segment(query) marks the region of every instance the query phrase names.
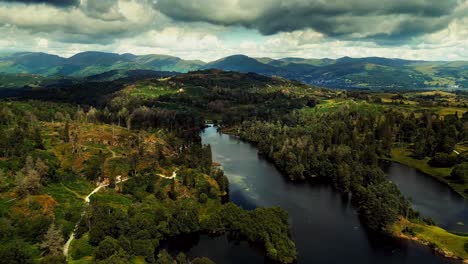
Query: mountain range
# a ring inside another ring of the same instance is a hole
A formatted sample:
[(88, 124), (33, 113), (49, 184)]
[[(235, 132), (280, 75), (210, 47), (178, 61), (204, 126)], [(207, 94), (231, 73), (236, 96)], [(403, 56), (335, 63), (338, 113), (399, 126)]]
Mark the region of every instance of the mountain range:
[(67, 58), (45, 53), (32, 52), (0, 53), (0, 88), (4, 88), (34, 84), (38, 85), (45, 80), (61, 78), (101, 80), (111, 80), (138, 74), (150, 74), (154, 72), (158, 75), (182, 73), (191, 71), (215, 68), (228, 71), (252, 72), (268, 76), (278, 76), (320, 86), (333, 88), (386, 89), (398, 90), (409, 89), (444, 88), (461, 89), (468, 88), (468, 61), (417, 61), (374, 57), (362, 58), (317, 59), (291, 58), (276, 59), (268, 58), (255, 58), (242, 55), (233, 55), (208, 63), (198, 60), (186, 60), (176, 57), (164, 55), (145, 55), (121, 54), (98, 52), (83, 52)]

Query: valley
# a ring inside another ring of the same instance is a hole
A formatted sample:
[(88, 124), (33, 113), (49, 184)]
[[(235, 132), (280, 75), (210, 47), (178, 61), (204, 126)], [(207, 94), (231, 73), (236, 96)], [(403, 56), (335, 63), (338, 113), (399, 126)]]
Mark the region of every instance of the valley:
[(0, 0), (0, 264), (343, 264), (468, 264), (468, 19), (468, 0), (328, 0)]
[[(456, 259), (466, 259), (466, 207), (463, 196), (467, 196), (468, 182), (466, 178), (468, 98), (464, 91), (374, 92), (329, 89), (305, 84), (285, 78), (210, 69), (174, 75), (141, 75), (106, 81), (88, 81), (39, 87), (9, 95), (0, 103), (1, 192), (0, 196), (3, 245), (0, 253), (5, 259), (17, 258), (8, 254), (12, 252), (28, 261), (49, 263), (67, 258), (69, 263), (183, 263), (187, 261), (235, 263), (236, 257), (249, 256), (246, 262), (269, 261), (307, 263), (313, 261), (338, 263), (350, 258), (359, 259), (364, 263), (451, 263), (451, 259), (436, 255), (427, 247), (397, 238), (417, 239)], [(402, 170), (386, 175), (384, 161), (398, 162), (417, 169), (425, 174)], [(425, 204), (435, 196), (446, 200), (453, 196), (456, 202)], [(207, 248), (218, 240), (219, 253), (211, 254)], [(330, 256), (324, 248), (331, 246), (341, 253)], [(437, 180), (432, 186), (424, 182), (428, 176)], [(178, 244), (184, 236), (194, 244)], [(69, 241), (63, 256), (65, 240), (73, 234), (74, 239)], [(407, 189), (411, 175), (415, 188)], [(439, 211), (450, 209), (445, 218)], [(217, 125), (206, 127), (207, 119)], [(30, 230), (20, 230), (24, 226), (31, 226)]]

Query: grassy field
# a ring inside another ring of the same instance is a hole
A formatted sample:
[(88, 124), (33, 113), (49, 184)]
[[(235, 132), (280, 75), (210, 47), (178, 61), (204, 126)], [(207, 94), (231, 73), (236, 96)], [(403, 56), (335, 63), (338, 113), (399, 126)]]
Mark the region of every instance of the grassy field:
[(394, 110), (398, 110), (404, 113), (412, 113), (417, 114), (423, 111), (431, 111), (441, 116), (452, 115), (457, 113), (460, 118), (463, 114), (468, 111), (468, 98), (462, 95), (458, 95), (454, 93), (443, 91), (426, 91), (422, 92), (392, 93), (376, 93), (368, 95), (376, 101), (381, 100), (381, 106), (390, 107)]
[(438, 178), (446, 182), (446, 178), (450, 175), (452, 168), (439, 168), (431, 167), (427, 162), (431, 159), (427, 157), (424, 159), (416, 159), (412, 157), (411, 158), (412, 152), (405, 147), (394, 147), (391, 152), (392, 160), (397, 162), (417, 169), (425, 173)]
[(382, 103), (376, 103), (368, 102), (364, 100), (344, 98), (338, 98), (323, 100), (315, 108), (305, 108), (306, 111), (317, 113), (325, 113), (335, 111), (343, 107), (348, 107), (351, 109), (364, 109), (371, 112), (378, 112), (388, 108), (407, 114), (412, 113), (419, 115), (424, 111), (431, 111), (441, 116), (444, 116), (456, 114), (461, 118), (464, 113), (468, 111), (468, 108), (462, 107), (455, 104), (449, 104), (445, 106), (424, 106), (411, 99), (404, 99), (402, 104), (394, 104), (391, 98), (394, 94), (384, 93), (382, 94), (374, 94), (374, 96), (382, 99)]
[(369, 103), (365, 101), (354, 100), (346, 99), (329, 99), (327, 100), (321, 101), (318, 105), (312, 108), (307, 107), (307, 108), (302, 109), (302, 111), (321, 114), (336, 111), (342, 107), (346, 107), (350, 109), (364, 109), (370, 112), (380, 112), (383, 108), (381, 105)]
[(44, 192), (54, 198), (58, 203), (54, 210), (57, 221), (63, 226), (64, 233), (69, 234), (73, 229), (75, 224), (80, 218), (81, 212), (84, 207), (84, 199), (89, 192), (93, 189), (93, 186), (89, 183), (83, 180), (75, 180), (77, 181), (70, 182), (58, 183), (50, 184), (46, 186)]
[(108, 205), (113, 207), (123, 209), (125, 212), (132, 203), (132, 199), (124, 195), (118, 193), (114, 190), (111, 190), (107, 188), (100, 191), (91, 197), (92, 200), (100, 201), (103, 202)]
[(152, 84), (148, 83), (142, 83), (128, 87), (123, 91), (127, 92), (130, 96), (140, 97), (148, 99), (156, 98), (165, 95), (175, 94), (179, 92), (179, 90), (172, 88), (168, 86), (167, 87), (163, 86), (156, 86)]
[(437, 226), (432, 226), (422, 223), (412, 222), (405, 219), (401, 219), (391, 227), (394, 236), (401, 237), (419, 241), (436, 249), (445, 256), (468, 260), (468, 253), (466, 246), (468, 243), (468, 236), (458, 235), (449, 232)]

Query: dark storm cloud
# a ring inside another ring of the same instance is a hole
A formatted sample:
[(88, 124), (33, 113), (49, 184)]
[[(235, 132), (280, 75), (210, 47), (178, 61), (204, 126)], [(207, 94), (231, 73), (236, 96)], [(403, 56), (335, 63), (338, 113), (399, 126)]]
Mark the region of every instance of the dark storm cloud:
[(113, 20), (122, 20), (123, 16), (119, 13), (118, 8), (118, 4), (116, 0), (84, 0), (81, 4), (80, 8), (90, 17), (99, 19), (112, 21)]
[(0, 2), (20, 3), (33, 4), (46, 4), (55, 6), (60, 7), (65, 7), (76, 6), (80, 4), (80, 1), (78, 0), (0, 0)]
[(457, 7), (463, 4), (467, 0), (391, 0), (387, 1), (369, 0), (262, 0), (255, 1), (249, 0), (233, 1), (229, 0), (159, 0), (155, 6), (163, 13), (176, 20), (183, 21), (202, 21), (226, 26), (238, 25), (259, 30), (262, 34), (269, 35), (278, 33), (310, 28), (327, 36), (348, 39), (366, 39), (378, 41), (396, 42), (408, 40), (414, 37), (438, 31), (448, 26), (454, 17), (454, 13)]
[[(3, 27), (20, 30), (61, 42), (71, 43), (92, 44), (106, 44), (113, 43), (116, 39), (126, 38), (140, 34), (150, 29), (155, 27), (156, 16), (157, 12), (153, 10), (146, 0), (138, 0), (134, 1), (122, 0), (123, 1), (112, 0), (40, 1), (24, 0), (20, 2), (27, 5), (23, 6), (19, 1), (8, 1), (10, 4), (5, 4), (6, 0), (0, 0), (0, 28)], [(119, 8), (119, 3), (124, 3), (127, 9), (125, 10)], [(43, 4), (47, 2), (47, 6)]]

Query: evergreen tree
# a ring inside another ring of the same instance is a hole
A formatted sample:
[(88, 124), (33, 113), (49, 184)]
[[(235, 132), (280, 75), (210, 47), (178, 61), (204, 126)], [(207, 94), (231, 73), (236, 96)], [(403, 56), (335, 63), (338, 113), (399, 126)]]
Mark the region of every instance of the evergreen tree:
[(68, 143), (69, 141), (70, 143), (70, 127), (68, 119), (65, 123), (65, 126), (63, 132), (63, 138), (64, 142)]
[(55, 256), (63, 255), (62, 254), (63, 250), (64, 242), (63, 234), (61, 228), (59, 227), (54, 223), (52, 223), (49, 227), (49, 228), (43, 239), (42, 243), (40, 244), (41, 248), (47, 250), (48, 254)]

